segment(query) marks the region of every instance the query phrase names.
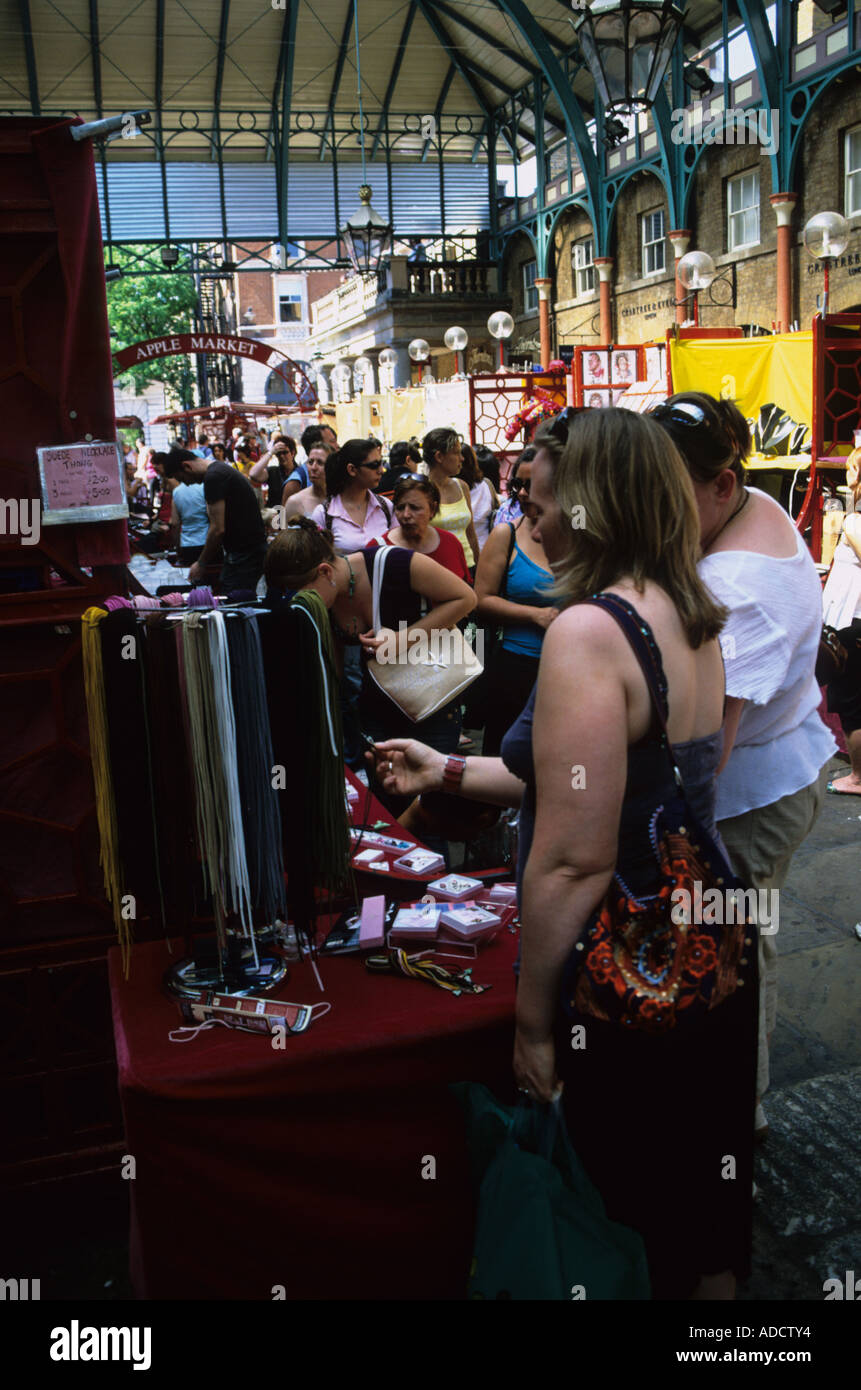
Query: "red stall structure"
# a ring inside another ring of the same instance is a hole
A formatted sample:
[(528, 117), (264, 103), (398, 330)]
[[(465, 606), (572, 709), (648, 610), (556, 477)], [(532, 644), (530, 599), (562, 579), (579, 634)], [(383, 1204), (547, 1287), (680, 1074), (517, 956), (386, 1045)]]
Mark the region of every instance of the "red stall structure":
[[(39, 1182), (39, 1210), (50, 1220), (50, 1192), (69, 1191), (67, 1179), (86, 1186), (116, 1167), (122, 1138), (105, 961), (114, 933), (102, 886), (81, 659), (80, 615), (108, 594), (126, 591), (127, 527), (123, 519), (47, 526), (40, 506), (38, 448), (113, 442), (116, 438), (103, 260), (92, 149), (70, 138), (73, 119), (0, 119), (0, 249), (0, 419), (0, 747), (0, 988), (2, 1031), (3, 1172), (7, 1185), (23, 1190)], [(22, 1194), (14, 1213), (28, 1210)]]

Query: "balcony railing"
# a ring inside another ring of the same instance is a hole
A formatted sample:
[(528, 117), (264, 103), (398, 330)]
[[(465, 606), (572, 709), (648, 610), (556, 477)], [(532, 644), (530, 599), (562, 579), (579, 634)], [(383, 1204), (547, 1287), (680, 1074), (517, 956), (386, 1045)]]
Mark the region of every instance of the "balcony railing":
[(424, 299), (445, 296), (452, 298), (494, 298), (498, 295), (496, 263), (476, 260), (429, 261), (411, 262), (406, 257), (393, 257), (379, 276), (354, 277), (312, 304), (313, 332), (317, 333), (361, 319), (379, 305), (393, 300)]
[(485, 296), (496, 293), (496, 267), (493, 263), (476, 261), (426, 262), (407, 263), (407, 293), (412, 296), (432, 296), (447, 295), (456, 297)]

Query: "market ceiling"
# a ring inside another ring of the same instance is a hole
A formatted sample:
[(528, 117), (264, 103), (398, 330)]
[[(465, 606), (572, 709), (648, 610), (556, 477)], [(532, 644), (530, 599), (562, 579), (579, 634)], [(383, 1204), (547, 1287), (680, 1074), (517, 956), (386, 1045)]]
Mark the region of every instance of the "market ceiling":
[[(169, 158), (195, 157), (210, 143), (213, 121), (235, 132), (235, 157), (252, 159), (255, 136), (276, 111), (287, 109), (310, 128), (291, 137), (291, 159), (321, 157), (320, 129), (342, 126), (358, 111), (354, 0), (67, 0), (0, 0), (0, 109), (5, 114), (78, 114), (87, 120), (140, 107), (174, 127)], [(477, 128), (541, 72), (541, 60), (517, 19), (523, 13), (562, 64), (569, 62), (570, 81), (587, 120), (593, 115), (593, 80), (579, 62), (570, 0), (358, 0), (362, 95), (367, 127), (374, 147), (383, 115), (400, 120), (442, 110), (474, 119), (462, 142), (447, 154), (468, 157)], [(720, 35), (724, 7), (719, 0), (689, 0), (683, 37), (686, 58)], [(519, 149), (528, 154), (535, 124), (528, 99), (516, 116)], [(108, 158), (153, 158), (151, 147), (120, 141), (108, 147)], [(547, 136), (564, 132), (563, 113), (552, 94), (546, 104)], [(359, 158), (358, 140), (349, 140), (340, 157)], [(261, 137), (258, 157), (268, 157)]]

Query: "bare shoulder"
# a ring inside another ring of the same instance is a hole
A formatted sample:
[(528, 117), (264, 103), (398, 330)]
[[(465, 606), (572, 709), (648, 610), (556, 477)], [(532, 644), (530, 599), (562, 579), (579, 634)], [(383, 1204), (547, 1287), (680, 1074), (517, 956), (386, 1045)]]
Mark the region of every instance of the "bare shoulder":
[(582, 662), (584, 645), (588, 645), (590, 657), (607, 657), (620, 652), (627, 646), (625, 637), (616, 621), (605, 609), (591, 603), (575, 603), (561, 612), (548, 627), (542, 647), (542, 655), (547, 661)]

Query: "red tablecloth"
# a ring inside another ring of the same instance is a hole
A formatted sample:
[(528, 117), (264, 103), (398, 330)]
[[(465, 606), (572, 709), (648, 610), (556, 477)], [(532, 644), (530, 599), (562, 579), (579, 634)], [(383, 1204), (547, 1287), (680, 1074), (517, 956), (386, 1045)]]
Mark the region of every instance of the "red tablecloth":
[[(511, 1087), (515, 938), (505, 931), (473, 964), (474, 979), (494, 986), (480, 996), (453, 996), (421, 981), (369, 975), (359, 956), (324, 959), (320, 966), (326, 993), (321, 996), (308, 965), (295, 966), (278, 996), (302, 1003), (329, 1000), (332, 1011), (277, 1051), (266, 1037), (217, 1028), (183, 1044), (169, 1042), (168, 1032), (182, 1024), (176, 1003), (160, 993), (163, 971), (178, 958), (162, 943), (143, 944), (133, 949), (129, 982), (123, 980), (118, 950), (109, 953), (113, 1016), (128, 1152), (133, 1158), (131, 1245), (132, 1278), (139, 1296), (148, 1298), (271, 1299), (273, 1286), (284, 1285), (287, 1298), (354, 1299), (462, 1298), (470, 1262), (474, 1215), (460, 1112), (446, 1089), (452, 1081), (479, 1080), (503, 1094)], [(426, 1157), (436, 1160), (436, 1178), (422, 1178)]]

